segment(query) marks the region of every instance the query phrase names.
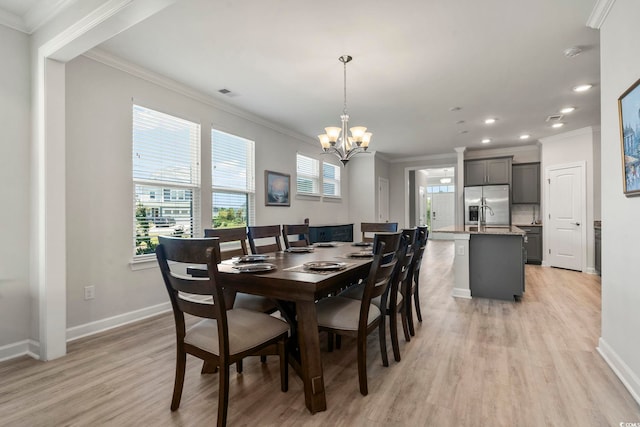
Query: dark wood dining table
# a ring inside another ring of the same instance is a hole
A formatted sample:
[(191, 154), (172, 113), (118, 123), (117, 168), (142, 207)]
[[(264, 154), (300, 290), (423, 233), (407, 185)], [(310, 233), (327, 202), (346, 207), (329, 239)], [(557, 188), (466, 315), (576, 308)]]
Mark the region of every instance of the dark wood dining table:
[[(314, 247), (313, 252), (303, 253), (276, 252), (270, 254), (266, 261), (275, 265), (275, 270), (259, 273), (238, 273), (231, 263), (223, 263), (219, 265), (220, 279), (223, 285), (235, 291), (268, 297), (277, 301), (281, 312), (290, 324), (292, 329), (290, 352), (294, 366), (303, 380), (306, 405), (311, 414), (326, 410), (326, 400), (315, 302), (320, 299), (338, 291), (350, 283), (354, 283), (367, 275), (372, 259), (350, 257), (350, 253), (361, 252), (363, 248), (354, 246), (348, 242), (341, 242), (332, 247)], [(323, 272), (301, 271), (303, 264), (314, 261), (344, 262), (347, 266), (340, 270)]]

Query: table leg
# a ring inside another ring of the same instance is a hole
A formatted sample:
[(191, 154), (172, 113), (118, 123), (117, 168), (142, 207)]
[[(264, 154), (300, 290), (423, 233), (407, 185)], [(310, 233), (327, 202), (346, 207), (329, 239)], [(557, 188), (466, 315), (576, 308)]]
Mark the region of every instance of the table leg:
[(296, 302), (296, 309), (298, 325), (298, 332), (301, 360), (302, 375), (304, 384), (305, 398), (305, 402), (307, 407), (312, 414), (318, 412), (326, 410), (326, 398), (324, 388), (324, 383), (321, 359), (320, 346), (315, 303), (312, 301)]

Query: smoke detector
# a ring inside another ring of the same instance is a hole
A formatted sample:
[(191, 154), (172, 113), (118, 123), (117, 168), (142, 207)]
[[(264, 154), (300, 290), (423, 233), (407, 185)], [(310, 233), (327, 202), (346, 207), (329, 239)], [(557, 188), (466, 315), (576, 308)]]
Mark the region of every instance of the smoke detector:
[(580, 47), (574, 46), (575, 47), (570, 47), (564, 50), (563, 52), (564, 56), (568, 58), (572, 58), (582, 53), (582, 49)]

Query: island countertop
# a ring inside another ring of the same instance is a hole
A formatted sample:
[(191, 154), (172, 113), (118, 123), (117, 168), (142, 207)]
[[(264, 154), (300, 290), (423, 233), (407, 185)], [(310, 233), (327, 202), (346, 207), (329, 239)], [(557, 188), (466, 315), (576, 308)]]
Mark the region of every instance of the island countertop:
[(527, 233), (516, 226), (481, 226), (478, 230), (478, 227), (474, 225), (454, 225), (452, 226), (444, 227), (433, 231), (436, 232), (462, 234), (479, 234), (502, 235), (519, 235), (523, 236)]

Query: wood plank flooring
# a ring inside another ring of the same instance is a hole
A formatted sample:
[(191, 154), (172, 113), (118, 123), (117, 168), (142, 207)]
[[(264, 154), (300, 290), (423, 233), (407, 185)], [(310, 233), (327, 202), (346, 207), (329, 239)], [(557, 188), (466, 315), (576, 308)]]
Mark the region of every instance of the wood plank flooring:
[[(416, 336), (410, 343), (401, 342), (402, 362), (395, 363), (390, 352), (390, 367), (381, 366), (377, 334), (369, 336), (368, 355), (369, 396), (359, 395), (354, 341), (344, 337), (342, 349), (330, 353), (322, 351), (328, 410), (311, 416), (305, 408), (301, 380), (292, 372), (288, 393), (280, 393), (278, 363), (272, 356), (265, 365), (255, 358), (245, 360), (243, 375), (231, 374), (228, 426), (550, 426), (618, 426), (622, 422), (640, 422), (640, 408), (595, 350), (600, 333), (600, 277), (563, 270), (527, 265), (526, 270), (526, 292), (520, 303), (483, 299), (465, 300), (451, 297), (453, 244), (446, 241), (430, 241), (425, 255), (421, 280), (423, 323), (417, 325)], [(181, 408), (173, 413), (169, 410), (174, 376), (175, 351), (173, 318), (168, 314), (70, 343), (67, 357), (45, 363), (25, 357), (0, 363), (0, 426), (200, 426), (216, 424), (218, 374), (200, 375), (201, 362), (189, 357)]]

